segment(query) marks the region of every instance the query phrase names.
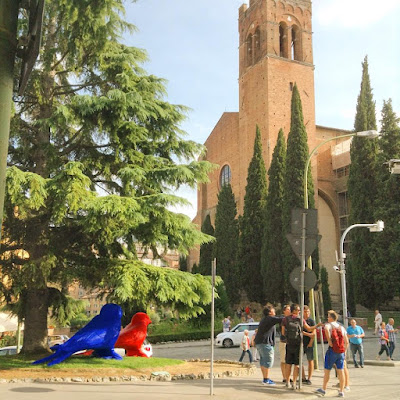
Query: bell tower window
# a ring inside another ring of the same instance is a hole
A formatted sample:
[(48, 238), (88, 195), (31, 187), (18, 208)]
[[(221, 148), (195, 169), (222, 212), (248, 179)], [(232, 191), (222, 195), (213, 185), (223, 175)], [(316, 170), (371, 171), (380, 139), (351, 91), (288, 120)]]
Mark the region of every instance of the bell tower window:
[(248, 66), (252, 65), (253, 61), (253, 51), (252, 40), (252, 36), (253, 35), (249, 34), (246, 41), (246, 65)]
[(287, 58), (288, 58), (288, 42), (287, 27), (286, 23), (282, 22), (279, 25), (279, 35), (280, 53), (280, 57)]
[(302, 52), (301, 35), (301, 31), (297, 25), (293, 25), (291, 31), (292, 35), (291, 48), (291, 59), (293, 60), (302, 61)]
[(226, 185), (230, 184), (231, 180), (231, 170), (229, 166), (230, 165), (224, 165), (221, 171), (220, 176), (220, 186), (221, 188)]
[(261, 55), (261, 45), (260, 30), (258, 26), (253, 36), (254, 54), (255, 61), (257, 61), (260, 59)]

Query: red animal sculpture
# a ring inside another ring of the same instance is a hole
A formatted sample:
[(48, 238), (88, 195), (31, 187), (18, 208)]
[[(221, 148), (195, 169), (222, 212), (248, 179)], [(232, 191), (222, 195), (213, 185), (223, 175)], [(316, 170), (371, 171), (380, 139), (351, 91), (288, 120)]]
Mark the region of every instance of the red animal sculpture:
[(124, 348), (126, 351), (126, 355), (129, 356), (149, 357), (151, 356), (143, 345), (145, 339), (147, 335), (147, 328), (151, 321), (146, 313), (138, 312), (133, 316), (131, 321), (126, 327), (121, 330), (118, 338), (114, 346), (116, 348)]

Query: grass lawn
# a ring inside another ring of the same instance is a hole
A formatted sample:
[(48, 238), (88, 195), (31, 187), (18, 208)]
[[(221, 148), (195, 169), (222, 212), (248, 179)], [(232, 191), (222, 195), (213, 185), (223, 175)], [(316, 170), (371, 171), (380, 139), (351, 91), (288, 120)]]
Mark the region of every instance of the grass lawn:
[(124, 357), (122, 361), (114, 360), (108, 360), (100, 358), (96, 358), (87, 356), (73, 356), (59, 364), (49, 367), (44, 364), (36, 365), (30, 364), (41, 357), (34, 358), (21, 355), (16, 355), (14, 356), (4, 356), (0, 357), (0, 370), (23, 369), (28, 368), (34, 370), (41, 370), (46, 369), (50, 370), (71, 369), (113, 369), (117, 368), (122, 369), (136, 369), (159, 368), (174, 365), (184, 364), (184, 361), (172, 359), (162, 358)]

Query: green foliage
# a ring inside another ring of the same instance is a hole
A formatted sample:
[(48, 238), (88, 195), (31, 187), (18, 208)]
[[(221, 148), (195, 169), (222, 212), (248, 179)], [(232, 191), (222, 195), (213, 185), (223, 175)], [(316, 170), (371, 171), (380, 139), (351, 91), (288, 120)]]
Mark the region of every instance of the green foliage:
[(85, 326), (91, 319), (91, 317), (89, 317), (84, 313), (78, 313), (74, 318), (70, 319), (69, 326), (70, 324), (71, 329), (76, 330), (78, 330)]
[(270, 167), (268, 172), (269, 178), (269, 182), (266, 209), (263, 240), (261, 257), (262, 263), (262, 273), (264, 281), (264, 291), (265, 299), (272, 303), (283, 303), (285, 298), (284, 287), (284, 269), (282, 249), (286, 239), (283, 235), (282, 216), (283, 218), (283, 190), (286, 162), (286, 145), (282, 128), (279, 132), (277, 142), (273, 153)]
[[(165, 81), (148, 73), (141, 66), (146, 60), (145, 51), (119, 43), (125, 31), (135, 29), (123, 19), (124, 7), (122, 0), (91, 2), (55, 0), (46, 3), (43, 31), (43, 40), (39, 61), (24, 95), (16, 98), (14, 115), (11, 124), (3, 238), (5, 242), (1, 249), (3, 275), (9, 286), (3, 286), (3, 294), (10, 304), (22, 297), (26, 299), (25, 308), (19, 307), (19, 315), (26, 318), (24, 351), (42, 350), (45, 346), (47, 309), (52, 306), (53, 291), (63, 291), (77, 279), (86, 287), (106, 287), (114, 301), (143, 303), (155, 300), (178, 305), (182, 316), (197, 315), (209, 300), (207, 282), (198, 277), (188, 278), (166, 268), (159, 275), (137, 261), (136, 246), (140, 245), (153, 251), (156, 257), (168, 247), (186, 255), (189, 248), (209, 240), (186, 216), (170, 211), (170, 207), (187, 202), (174, 194), (182, 184), (195, 188), (198, 183), (207, 181), (212, 166), (207, 161), (195, 161), (204, 150), (203, 146), (186, 139), (180, 127), (187, 111), (186, 107), (166, 102)], [(161, 279), (157, 285), (147, 280), (157, 278)], [(21, 29), (27, 24), (22, 15)], [(33, 297), (39, 302), (33, 306)], [(180, 296), (188, 296), (187, 302)]]
[[(283, 210), (283, 232), (285, 237), (290, 232), (291, 218), (291, 210), (294, 208), (304, 208), (304, 172), (309, 154), (307, 134), (303, 120), (302, 106), (299, 92), (296, 83), (292, 91), (291, 112), (291, 125), (287, 143), (286, 164), (283, 199), (284, 203)], [(285, 240), (283, 246), (284, 272), (285, 300), (297, 301), (297, 293), (290, 284), (289, 277), (290, 273), (294, 268), (299, 266), (299, 262), (288, 241)], [(308, 172), (308, 190), (309, 208), (314, 208), (314, 195), (313, 180), (310, 166)]]
[[(210, 242), (202, 244), (200, 247), (200, 258), (197, 272), (203, 275), (211, 275), (211, 265), (214, 255), (214, 242), (210, 241)], [(209, 213), (205, 218), (201, 227), (201, 231), (206, 234), (210, 236), (214, 237), (214, 228), (211, 223), (211, 219)]]
[(398, 261), (400, 258), (400, 211), (399, 207), (400, 201), (400, 179), (399, 175), (389, 173), (386, 162), (392, 159), (400, 159), (400, 136), (399, 119), (393, 110), (391, 99), (384, 101), (382, 112), (381, 129), (381, 137), (378, 143), (380, 150), (377, 157), (377, 183), (379, 186), (377, 193), (377, 199), (375, 207), (375, 220), (382, 220), (386, 223), (384, 231), (374, 235), (374, 251), (372, 255), (373, 263), (375, 267), (375, 272), (372, 278), (374, 282), (376, 290), (376, 306), (380, 306), (393, 299), (394, 296), (400, 294), (400, 266)]
[(229, 300), (232, 305), (237, 300), (240, 282), (239, 277), (237, 254), (239, 235), (239, 229), (238, 225), (236, 204), (232, 190), (231, 184), (224, 185), (218, 195), (218, 202), (216, 210), (215, 225), (215, 237), (216, 241), (214, 247), (215, 255), (217, 266), (217, 274), (221, 277), (224, 282)]
[(197, 330), (190, 332), (174, 333), (170, 333), (160, 334), (148, 336), (148, 341), (153, 344), (163, 342), (189, 341), (194, 340), (200, 340), (209, 339), (211, 335), (211, 330), (210, 329), (206, 330)]
[[(376, 179), (377, 139), (369, 139), (354, 137), (351, 146), (350, 154), (351, 158), (350, 173), (348, 183), (348, 192), (351, 205), (349, 224), (361, 223), (371, 223), (375, 221), (375, 211), (378, 183)], [(351, 234), (351, 256), (352, 280), (348, 281), (350, 292), (354, 291), (356, 301), (367, 307), (374, 307), (379, 295), (378, 288), (372, 278), (377, 270), (371, 257), (374, 252), (374, 236), (366, 229), (354, 229)], [(376, 129), (375, 108), (368, 70), (368, 61), (366, 56), (362, 65), (362, 78), (360, 92), (358, 98), (354, 128), (356, 132), (372, 129)], [(353, 290), (352, 285), (356, 285)]]
[(188, 271), (188, 267), (187, 262), (188, 261), (186, 256), (182, 255), (180, 255), (179, 258), (179, 269), (182, 271), (186, 272)]
[(266, 203), (267, 191), (266, 169), (262, 153), (261, 133), (257, 125), (256, 131), (253, 156), (250, 162), (248, 170), (246, 190), (244, 200), (244, 205), (243, 218), (241, 222), (241, 232), (239, 246), (239, 252), (240, 274), (242, 285), (245, 290), (250, 301), (262, 302), (264, 300), (263, 279), (261, 272), (261, 254), (264, 226), (264, 216)]
[[(326, 268), (322, 266), (320, 270), (321, 274), (322, 296), (324, 308), (325, 312), (332, 309), (331, 296), (329, 287), (328, 274)], [(354, 315), (353, 312), (352, 315)]]

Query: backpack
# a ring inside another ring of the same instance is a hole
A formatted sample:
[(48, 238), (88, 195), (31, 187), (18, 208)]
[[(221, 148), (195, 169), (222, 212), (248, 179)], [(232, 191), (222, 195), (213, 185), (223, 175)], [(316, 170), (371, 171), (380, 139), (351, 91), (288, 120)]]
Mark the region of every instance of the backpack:
[(301, 343), (302, 337), (302, 331), (300, 321), (298, 318), (294, 319), (290, 316), (288, 316), (287, 318), (286, 316), (286, 320), (285, 329), (286, 327), (285, 335), (287, 339), (287, 344), (290, 345), (297, 345)]
[(343, 334), (341, 328), (337, 328), (332, 325), (331, 324), (332, 329), (331, 330), (331, 334), (332, 348), (335, 353), (343, 353), (345, 352), (344, 339)]

